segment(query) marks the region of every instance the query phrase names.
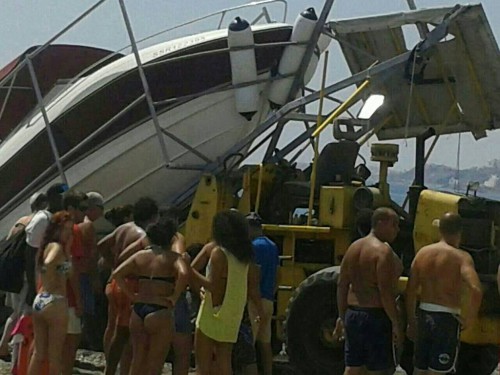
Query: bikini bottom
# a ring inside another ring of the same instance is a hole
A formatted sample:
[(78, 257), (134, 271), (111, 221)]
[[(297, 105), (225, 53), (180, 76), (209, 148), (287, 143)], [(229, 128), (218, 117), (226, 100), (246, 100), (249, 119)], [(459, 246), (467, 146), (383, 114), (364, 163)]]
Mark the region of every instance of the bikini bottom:
[(33, 307), (34, 311), (38, 311), (39, 312), (52, 303), (63, 300), (66, 300), (66, 297), (58, 294), (52, 294), (47, 292), (38, 293), (33, 302)]
[[(144, 320), (147, 316), (148, 315), (155, 312), (163, 310), (167, 310), (170, 308), (169, 307), (156, 304), (140, 303), (135, 303), (133, 306), (133, 310), (144, 322)], [(172, 310), (172, 315), (173, 313), (173, 308)]]

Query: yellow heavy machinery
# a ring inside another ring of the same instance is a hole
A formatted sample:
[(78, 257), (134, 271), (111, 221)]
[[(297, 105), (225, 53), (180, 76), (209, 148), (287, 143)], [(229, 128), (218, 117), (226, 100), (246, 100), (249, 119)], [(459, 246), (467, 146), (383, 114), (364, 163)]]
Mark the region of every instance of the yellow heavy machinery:
[[(379, 180), (378, 186), (367, 187), (353, 166), (359, 145), (351, 140), (328, 144), (318, 156), (317, 187), (313, 203), (312, 225), (307, 223), (307, 217), (296, 212), (307, 212), (311, 183), (304, 174), (288, 165), (271, 164), (246, 167), (243, 171), (219, 176), (205, 175), (201, 180), (190, 210), (185, 229), (189, 242), (206, 242), (210, 240), (211, 220), (217, 211), (236, 207), (244, 213), (256, 209), (269, 222), (264, 225), (265, 233), (279, 244), (282, 251), (278, 293), (276, 303), (275, 330), (276, 338), (286, 342), (288, 354), (293, 365), (304, 374), (340, 374), (343, 370), (343, 349), (332, 337), (337, 312), (335, 296), (339, 265), (346, 250), (352, 241), (369, 231), (369, 214), (375, 207), (392, 206), (402, 215), (402, 230), (393, 247), (403, 259), (407, 272), (414, 250), (438, 240), (438, 230), (433, 222), (445, 212), (457, 212), (465, 219), (465, 226), (462, 248), (470, 252), (474, 259), (483, 284), (484, 297), (479, 320), (474, 327), (461, 333), (462, 350), (458, 366), (460, 375), (474, 373), (489, 375), (498, 362), (496, 345), (500, 344), (500, 303), (496, 283), (496, 271), (499, 261), (500, 202), (469, 196), (426, 190), (421, 191), (413, 215), (405, 214), (391, 201), (387, 180)], [(398, 149), (396, 144), (372, 144), (372, 160), (380, 163), (381, 176), (386, 176), (387, 168), (397, 161)], [(404, 292), (406, 281), (404, 276), (400, 281), (400, 292)]]
[[(498, 363), (498, 346), (500, 342), (500, 301), (496, 284), (496, 272), (500, 258), (500, 202), (478, 197), (474, 194), (462, 194), (434, 191), (425, 187), (425, 163), (441, 134), (469, 132), (478, 139), (500, 126), (500, 62), (500, 54), (482, 7), (478, 5), (415, 11), (406, 14), (373, 17), (328, 23), (332, 34), (338, 39), (353, 76), (295, 100), (270, 116), (249, 141), (244, 140), (233, 148), (235, 154), (228, 154), (221, 167), (213, 166), (212, 173), (203, 175), (189, 204), (185, 230), (187, 240), (192, 243), (210, 241), (211, 219), (219, 210), (237, 208), (242, 212), (257, 211), (265, 219), (264, 232), (278, 244), (282, 252), (278, 294), (276, 299), (275, 336), (284, 343), (290, 361), (297, 373), (341, 375), (344, 367), (342, 346), (331, 337), (337, 316), (336, 285), (340, 263), (350, 243), (368, 232), (370, 213), (379, 206), (392, 206), (401, 217), (401, 232), (392, 246), (402, 258), (407, 276), (415, 251), (438, 239), (438, 231), (433, 222), (444, 213), (450, 211), (459, 213), (465, 219), (462, 248), (471, 254), (483, 285), (484, 297), (478, 322), (471, 328), (461, 333), (461, 347), (457, 367), (458, 375), (490, 375)], [(374, 134), (380, 141), (412, 138), (415, 142), (415, 178), (408, 188), (408, 210), (392, 202), (388, 180), (389, 169), (398, 159), (398, 144), (376, 143), (371, 145), (371, 161), (379, 163), (378, 182), (368, 185), (370, 173), (365, 163), (356, 164), (360, 148)], [(263, 141), (270, 140), (262, 164), (236, 168), (238, 163), (229, 163), (236, 154), (244, 158), (257, 149), (260, 144), (249, 150), (249, 144), (277, 121), (277, 126)], [(370, 102), (370, 97), (377, 94), (386, 98), (384, 104), (366, 117), (341, 118), (356, 101)], [(275, 148), (284, 124), (290, 120), (304, 121), (307, 126), (304, 132), (281, 149)], [(353, 94), (323, 119), (322, 98), (352, 85), (357, 86)], [(293, 151), (302, 148), (305, 143), (311, 144), (315, 151), (314, 163), (303, 171), (295, 167), (296, 155), (286, 159)], [(409, 23), (418, 26), (421, 42), (412, 50), (405, 49), (402, 27)], [(335, 142), (329, 143), (318, 153), (318, 135), (332, 122)], [(411, 349), (407, 342), (401, 362), (408, 374), (412, 374)], [(309, 115), (300, 109), (320, 99), (319, 115)], [(400, 281), (400, 292), (404, 293), (406, 282), (404, 276)], [(433, 142), (426, 152), (426, 141), (432, 138)], [(187, 192), (178, 201), (187, 200)]]

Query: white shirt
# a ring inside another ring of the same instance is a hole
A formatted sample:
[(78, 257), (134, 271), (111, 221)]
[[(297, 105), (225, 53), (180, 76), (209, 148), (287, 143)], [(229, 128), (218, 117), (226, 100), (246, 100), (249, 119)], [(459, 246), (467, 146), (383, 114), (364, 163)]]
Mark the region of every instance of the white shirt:
[(26, 243), (30, 246), (37, 249), (41, 246), (45, 233), (52, 215), (49, 211), (45, 210), (40, 210), (35, 214), (30, 222), (25, 229), (26, 235)]

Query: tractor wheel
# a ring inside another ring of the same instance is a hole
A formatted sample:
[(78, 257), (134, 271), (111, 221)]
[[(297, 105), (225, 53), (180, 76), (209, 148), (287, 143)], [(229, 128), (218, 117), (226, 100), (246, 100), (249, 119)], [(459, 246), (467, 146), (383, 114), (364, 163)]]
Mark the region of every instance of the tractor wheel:
[(477, 375), (491, 375), (493, 371), (497, 368), (499, 360), (498, 353), (498, 346), (492, 345), (474, 345), (463, 343), (461, 343), (456, 368), (456, 375), (468, 375), (472, 374)]
[(286, 331), (287, 347), (290, 362), (299, 373), (306, 374), (322, 374), (339, 375), (343, 374), (344, 368), (343, 345), (333, 340), (332, 335), (338, 315), (336, 299), (336, 284), (339, 273), (339, 267), (330, 267), (313, 274), (301, 283), (290, 300), (287, 310), (285, 327)]

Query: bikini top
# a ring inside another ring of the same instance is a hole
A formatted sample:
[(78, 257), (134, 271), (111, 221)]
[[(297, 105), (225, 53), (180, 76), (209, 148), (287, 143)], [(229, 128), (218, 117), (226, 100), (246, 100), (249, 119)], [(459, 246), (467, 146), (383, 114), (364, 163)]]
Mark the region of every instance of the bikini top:
[(147, 280), (163, 281), (169, 283), (175, 284), (176, 279), (174, 276), (166, 277), (161, 277), (149, 276), (142, 275), (138, 276), (138, 279)]
[[(72, 265), (71, 261), (65, 261), (62, 263), (57, 265), (56, 268), (56, 272), (62, 275), (66, 275), (67, 274), (71, 271), (72, 267)], [(42, 265), (40, 271), (42, 273), (48, 272), (47, 271), (47, 267), (46, 265)]]
[[(176, 279), (174, 276), (164, 277), (160, 277), (149, 275), (151, 276), (141, 275), (137, 277), (140, 280), (150, 280), (161, 281), (169, 283), (175, 284)], [(149, 245), (151, 246), (146, 247), (145, 250), (153, 250), (153, 246)]]

